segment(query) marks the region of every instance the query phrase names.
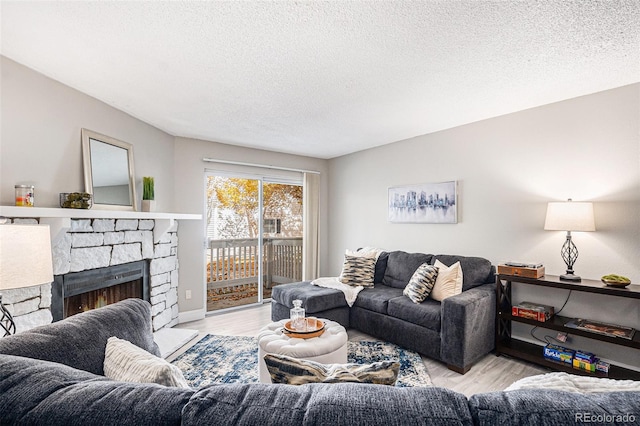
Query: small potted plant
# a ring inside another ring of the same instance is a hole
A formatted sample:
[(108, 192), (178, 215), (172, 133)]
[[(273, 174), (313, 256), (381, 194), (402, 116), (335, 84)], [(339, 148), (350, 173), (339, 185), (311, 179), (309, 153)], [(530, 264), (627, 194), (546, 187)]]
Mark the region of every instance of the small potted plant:
[(150, 212), (155, 211), (154, 181), (154, 177), (143, 177), (143, 188), (142, 211), (145, 212)]

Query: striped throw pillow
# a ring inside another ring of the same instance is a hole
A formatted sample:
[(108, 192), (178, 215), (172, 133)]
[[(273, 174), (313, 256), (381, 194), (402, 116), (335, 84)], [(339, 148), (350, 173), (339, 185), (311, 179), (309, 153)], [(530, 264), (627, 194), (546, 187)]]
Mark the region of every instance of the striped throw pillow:
[(339, 280), (346, 285), (354, 286), (373, 287), (374, 283), (374, 279), (375, 267), (377, 259), (372, 257), (350, 256), (352, 255), (345, 255), (343, 267)]
[(324, 364), (307, 360), (302, 360), (282, 355), (268, 354), (264, 356), (264, 360), (271, 377), (272, 383), (282, 384), (297, 385), (312, 383), (329, 383), (350, 382), (388, 385), (392, 386), (396, 383), (400, 365), (399, 361), (391, 360), (376, 362), (369, 364)]
[(424, 263), (417, 268), (409, 282), (402, 293), (415, 303), (418, 304), (424, 301), (430, 294), (436, 282), (438, 274), (438, 267), (430, 265), (428, 263)]

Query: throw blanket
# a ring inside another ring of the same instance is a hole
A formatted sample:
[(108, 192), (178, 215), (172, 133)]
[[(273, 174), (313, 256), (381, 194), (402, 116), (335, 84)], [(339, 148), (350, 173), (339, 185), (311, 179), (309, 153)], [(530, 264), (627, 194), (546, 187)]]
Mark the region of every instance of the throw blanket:
[(336, 289), (341, 291), (344, 293), (347, 304), (351, 307), (355, 303), (358, 293), (365, 287), (361, 286), (350, 286), (343, 283), (339, 281), (337, 277), (322, 277), (316, 279), (311, 282), (311, 284), (322, 287)]
[(640, 382), (629, 380), (619, 380), (604, 378), (581, 376), (560, 372), (556, 372), (523, 378), (510, 385), (505, 391), (524, 389), (549, 389), (558, 390), (576, 393), (593, 393), (604, 392), (627, 391), (640, 391)]

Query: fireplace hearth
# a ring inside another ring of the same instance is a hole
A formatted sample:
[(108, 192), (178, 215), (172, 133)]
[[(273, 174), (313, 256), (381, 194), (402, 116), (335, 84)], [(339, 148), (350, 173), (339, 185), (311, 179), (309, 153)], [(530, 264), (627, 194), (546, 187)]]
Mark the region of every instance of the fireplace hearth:
[(70, 273), (55, 276), (52, 288), (51, 312), (53, 317), (53, 321), (58, 321), (72, 315), (117, 302), (124, 299), (134, 297), (150, 301), (149, 280), (149, 263), (143, 260), (113, 266)]

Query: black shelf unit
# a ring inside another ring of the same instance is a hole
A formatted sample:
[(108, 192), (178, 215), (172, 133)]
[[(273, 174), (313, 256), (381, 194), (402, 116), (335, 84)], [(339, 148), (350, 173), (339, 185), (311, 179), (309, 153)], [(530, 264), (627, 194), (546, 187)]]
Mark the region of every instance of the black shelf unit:
[(513, 283), (523, 284), (566, 289), (576, 291), (623, 297), (627, 298), (640, 299), (640, 285), (630, 285), (625, 288), (610, 287), (599, 281), (591, 280), (583, 280), (579, 282), (572, 282), (562, 281), (556, 276), (547, 276), (537, 279), (511, 275), (497, 274), (496, 281), (497, 302), (496, 307), (496, 355), (503, 354), (522, 359), (544, 366), (551, 369), (580, 375), (621, 379), (640, 380), (640, 372), (617, 366), (612, 364), (608, 374), (594, 373), (576, 369), (565, 363), (556, 362), (544, 358), (542, 345), (534, 344), (512, 337), (511, 332), (511, 322), (522, 323), (547, 329), (560, 331), (600, 341), (636, 349), (640, 349), (640, 331), (637, 330), (632, 339), (617, 338), (578, 329), (566, 327), (565, 324), (575, 318), (556, 315), (546, 322), (541, 322), (511, 315), (512, 300), (511, 291)]

